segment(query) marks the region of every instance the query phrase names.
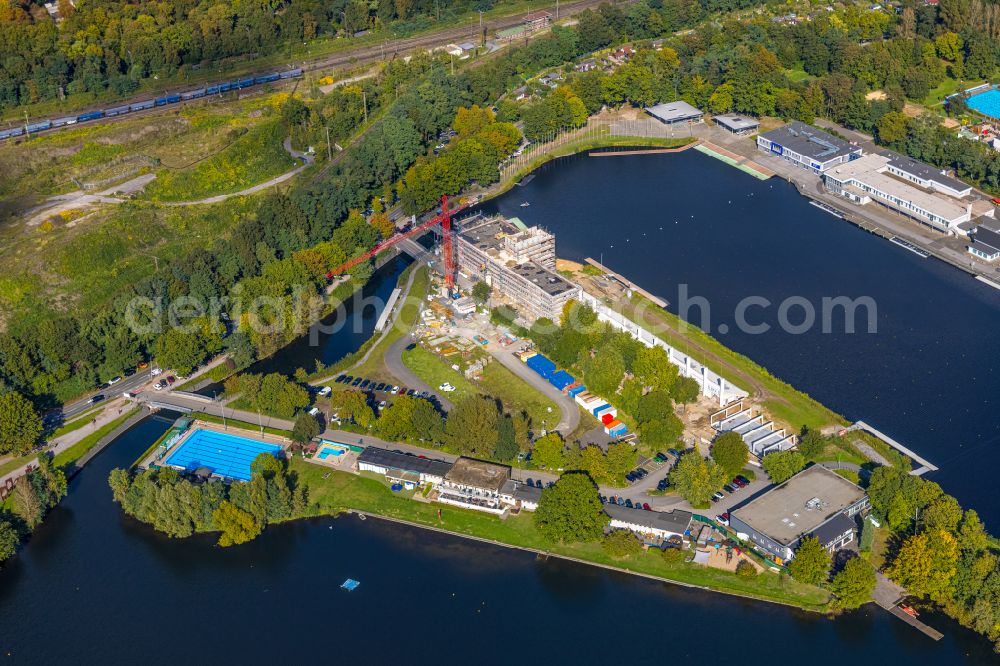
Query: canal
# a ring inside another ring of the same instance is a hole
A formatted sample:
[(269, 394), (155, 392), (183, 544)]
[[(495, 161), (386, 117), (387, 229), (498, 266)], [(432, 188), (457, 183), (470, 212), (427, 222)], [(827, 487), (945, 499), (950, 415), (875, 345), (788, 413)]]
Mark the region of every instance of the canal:
[[(210, 535), (174, 541), (125, 516), (111, 500), (106, 480), (111, 468), (128, 465), (171, 425), (167, 416), (153, 416), (128, 431), (71, 481), (69, 496), (55, 509), (25, 547), (0, 573), (0, 653), (27, 664), (210, 661), (256, 663), (319, 658), (347, 663), (527, 662), (592, 663), (624, 660), (646, 664), (762, 653), (819, 664), (904, 662), (911, 665), (997, 663), (990, 644), (943, 617), (922, 616), (946, 634), (935, 643), (878, 609), (867, 608), (834, 620), (788, 608), (708, 593), (383, 522), (350, 517), (304, 521), (273, 527), (252, 544), (220, 550)], [(499, 209), (556, 231), (560, 256), (603, 256), (605, 263), (673, 303), (680, 282), (711, 302), (713, 327), (733, 322), (733, 307), (744, 295), (763, 295), (777, 302), (788, 296), (870, 295), (878, 301), (878, 334), (719, 335), (724, 341), (850, 418), (863, 418), (917, 449), (943, 468), (934, 478), (966, 504), (979, 509), (995, 532), (1000, 521), (990, 463), (997, 458), (996, 405), (1000, 296), (953, 270), (869, 236), (814, 208), (781, 182), (762, 182), (693, 152), (683, 155), (560, 160), (496, 203)], [(324, 353), (314, 351), (288, 360), (287, 372)], [(338, 589), (347, 576), (362, 581), (355, 593)]]

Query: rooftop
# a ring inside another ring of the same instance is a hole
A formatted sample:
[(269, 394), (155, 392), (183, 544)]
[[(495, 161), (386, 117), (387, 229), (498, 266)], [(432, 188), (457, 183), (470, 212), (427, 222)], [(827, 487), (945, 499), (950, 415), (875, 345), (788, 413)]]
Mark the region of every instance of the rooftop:
[[(966, 204), (959, 200), (924, 189), (915, 184), (884, 172), (890, 161), (888, 157), (876, 154), (869, 154), (857, 159), (839, 165), (825, 172), (840, 181), (854, 179), (904, 202), (908, 202), (921, 209), (950, 222), (969, 213)], [(859, 194), (868, 194), (862, 190)]]
[(539, 287), (550, 296), (556, 296), (576, 289), (575, 285), (553, 272), (533, 262), (528, 262), (510, 267), (513, 272)]
[(845, 533), (852, 528), (856, 529), (857, 525), (854, 519), (842, 513), (841, 513), (814, 530), (812, 536), (816, 537), (824, 546)]
[(358, 456), (358, 461), (389, 468), (444, 477), (451, 468), (451, 464), (444, 461), (426, 458), (421, 458), (413, 454), (403, 453), (377, 447), (368, 446)]
[(955, 178), (943, 174), (940, 170), (911, 158), (891, 151), (883, 151), (883, 155), (889, 159), (889, 165), (923, 180), (937, 184), (952, 190), (961, 191), (971, 190), (971, 186)]
[(665, 122), (675, 122), (687, 119), (696, 118), (702, 116), (703, 112), (682, 100), (672, 102), (659, 104), (645, 109), (647, 113)]
[(541, 500), (542, 489), (527, 485), (519, 482), (509, 478), (502, 486), (501, 493), (512, 496), (517, 500), (532, 502), (536, 504)]
[(451, 470), (444, 476), (447, 481), (460, 485), (484, 489), (499, 492), (510, 475), (510, 468), (502, 465), (461, 457), (452, 465)]
[(733, 516), (784, 546), (791, 546), (802, 536), (809, 533), (866, 496), (862, 489), (839, 475), (819, 465), (812, 465), (782, 484), (770, 490), (744, 506), (732, 512)]
[(681, 510), (675, 510), (668, 512), (650, 511), (625, 507), (614, 504), (606, 504), (604, 508), (605, 513), (613, 519), (649, 528), (667, 531), (677, 534), (683, 534), (692, 519), (692, 513)]
[(781, 127), (767, 132), (761, 135), (767, 139), (801, 155), (822, 161), (827, 161), (860, 150), (848, 142), (799, 121), (793, 121)]
[(714, 115), (713, 120), (717, 123), (733, 131), (742, 131), (759, 127), (760, 123), (756, 119), (746, 116), (733, 113), (729, 114)]

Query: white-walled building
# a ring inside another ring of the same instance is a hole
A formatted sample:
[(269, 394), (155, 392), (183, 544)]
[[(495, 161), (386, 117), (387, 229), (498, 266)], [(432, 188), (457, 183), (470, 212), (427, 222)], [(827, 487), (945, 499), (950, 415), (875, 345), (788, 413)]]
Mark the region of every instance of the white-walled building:
[(971, 187), (962, 188), (963, 183), (934, 172), (931, 168), (914, 161), (891, 154), (870, 154), (824, 171), (823, 179), (827, 189), (860, 205), (875, 202), (940, 231), (955, 232), (959, 225), (972, 219), (972, 201), (959, 198), (971, 193)]
[(769, 153), (795, 165), (818, 173), (822, 173), (834, 166), (859, 158), (862, 153), (862, 148), (799, 121), (792, 121), (786, 125), (757, 136), (758, 149)]
[(630, 508), (613, 504), (607, 504), (604, 508), (605, 513), (610, 517), (610, 527), (617, 529), (623, 529), (631, 531), (650, 540), (665, 540), (673, 536), (683, 536), (692, 518), (692, 513), (681, 510), (674, 510), (669, 512), (649, 511), (641, 509)]
[(510, 467), (463, 457), (455, 461), (438, 487), (439, 493), (438, 502), (499, 515), (507, 511), (508, 506), (501, 498), (501, 492), (510, 477)]

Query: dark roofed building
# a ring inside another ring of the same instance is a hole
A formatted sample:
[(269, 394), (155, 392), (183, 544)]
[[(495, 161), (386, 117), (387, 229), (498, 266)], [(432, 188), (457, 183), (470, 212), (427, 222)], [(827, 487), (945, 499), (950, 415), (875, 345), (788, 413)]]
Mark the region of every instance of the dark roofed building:
[(799, 121), (793, 121), (784, 126), (758, 135), (757, 144), (759, 149), (779, 157), (797, 166), (821, 173), (832, 167), (861, 156), (862, 148)]
[(940, 170), (927, 164), (906, 156), (890, 151), (882, 151), (882, 155), (889, 158), (887, 172), (914, 183), (926, 189), (938, 191), (959, 198), (971, 195), (972, 186), (957, 179), (947, 175)]
[(395, 480), (408, 482), (417, 484), (427, 482), (439, 484), (451, 468), (452, 464), (444, 461), (426, 458), (422, 458), (412, 454), (393, 451), (382, 448), (369, 446), (358, 455), (357, 462), (359, 471), (369, 471), (386, 476)]
[(501, 500), (506, 503), (523, 510), (532, 511), (536, 510), (541, 498), (542, 489), (532, 486), (527, 485), (523, 483), (512, 479), (508, 479), (501, 488), (500, 495)]
[(968, 247), (968, 252), (986, 261), (993, 262), (1000, 258), (1000, 221), (985, 219), (982, 223), (975, 228), (972, 235), (973, 241)]
[(785, 482), (775, 487), (738, 509), (731, 511), (730, 526), (741, 537), (752, 541), (780, 562), (790, 561), (803, 537), (816, 535), (831, 552), (852, 542), (857, 531), (854, 517), (869, 506), (869, 500), (863, 489), (837, 474), (819, 465), (812, 465)]

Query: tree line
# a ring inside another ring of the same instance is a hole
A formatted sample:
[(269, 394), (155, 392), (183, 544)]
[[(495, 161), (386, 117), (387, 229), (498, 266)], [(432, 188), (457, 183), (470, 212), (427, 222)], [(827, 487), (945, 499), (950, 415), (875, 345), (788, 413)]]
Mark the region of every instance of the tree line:
[(108, 480), (114, 499), (127, 514), (172, 537), (185, 538), (197, 532), (220, 532), (218, 544), (224, 547), (244, 543), (258, 537), (268, 524), (304, 514), (308, 504), (307, 489), (287, 468), (287, 461), (268, 453), (261, 453), (251, 463), (251, 481), (237, 481), (227, 484), (220, 481), (195, 482), (169, 466), (135, 472), (119, 468), (112, 470)]
[(55, 466), (53, 458), (47, 454), (42, 454), (37, 459), (37, 463), (31, 471), (17, 478), (11, 498), (10, 512), (0, 508), (0, 563), (13, 556), (22, 537), (34, 530), (42, 521), (46, 513), (57, 504), (67, 494), (67, 481), (64, 470)]

